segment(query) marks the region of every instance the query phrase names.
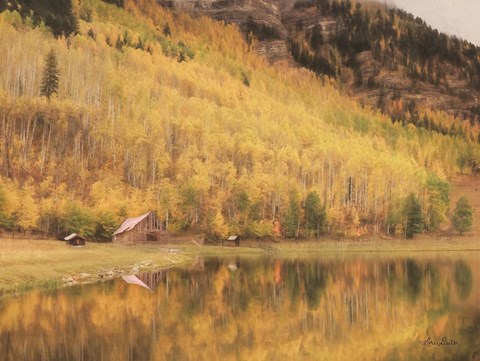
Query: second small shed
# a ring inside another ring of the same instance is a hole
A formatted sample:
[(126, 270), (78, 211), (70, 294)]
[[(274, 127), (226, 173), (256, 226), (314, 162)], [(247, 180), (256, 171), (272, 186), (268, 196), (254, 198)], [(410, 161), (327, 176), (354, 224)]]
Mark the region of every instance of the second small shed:
[(68, 245), (73, 246), (85, 246), (86, 243), (84, 238), (75, 233), (73, 233), (64, 238), (64, 239)]
[[(237, 247), (240, 245), (240, 236), (236, 235), (232, 235), (228, 237), (226, 241), (231, 242), (233, 242), (234, 246)], [(222, 247), (225, 243), (226, 242), (222, 242)]]

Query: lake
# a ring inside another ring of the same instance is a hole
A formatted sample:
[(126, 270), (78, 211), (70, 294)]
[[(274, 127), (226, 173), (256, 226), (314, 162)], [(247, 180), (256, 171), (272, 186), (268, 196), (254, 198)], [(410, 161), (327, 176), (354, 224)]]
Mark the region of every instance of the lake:
[(480, 262), (476, 252), (437, 252), (402, 256), (384, 253), (374, 253), (364, 256), (357, 253), (330, 254), (307, 257), (265, 257), (197, 259), (191, 266), (137, 275), (126, 280), (144, 285), (128, 283), (122, 279), (91, 285), (82, 285), (47, 291), (40, 290), (0, 299), (0, 359), (5, 361), (40, 360), (76, 361), (235, 360), (480, 360)]

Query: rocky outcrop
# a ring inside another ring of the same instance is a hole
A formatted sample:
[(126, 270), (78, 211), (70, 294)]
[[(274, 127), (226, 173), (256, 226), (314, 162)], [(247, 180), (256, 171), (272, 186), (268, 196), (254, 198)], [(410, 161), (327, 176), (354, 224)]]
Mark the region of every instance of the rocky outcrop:
[(282, 21), (282, 7), (280, 2), (276, 0), (158, 0), (162, 6), (182, 11), (186, 11), (192, 14), (205, 15), (217, 20), (237, 24), (247, 38), (247, 34), (253, 34), (256, 39), (256, 44), (254, 48), (258, 53), (263, 55), (272, 63), (281, 61), (285, 61), (294, 64), (293, 58), (290, 55), (288, 43), (288, 32)]

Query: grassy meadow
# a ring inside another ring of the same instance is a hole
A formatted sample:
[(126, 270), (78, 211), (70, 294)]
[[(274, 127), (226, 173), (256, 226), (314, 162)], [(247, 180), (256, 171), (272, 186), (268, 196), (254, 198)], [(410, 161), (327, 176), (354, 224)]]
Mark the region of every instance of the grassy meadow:
[(0, 242), (0, 293), (8, 293), (17, 292), (35, 287), (57, 287), (69, 282), (90, 281), (111, 277), (121, 270), (126, 272), (130, 270), (136, 265), (147, 265), (157, 268), (188, 262), (189, 258), (183, 254), (171, 253), (152, 247), (127, 248), (113, 244), (88, 243), (87, 247), (69, 247), (63, 242), (52, 240), (5, 239)]

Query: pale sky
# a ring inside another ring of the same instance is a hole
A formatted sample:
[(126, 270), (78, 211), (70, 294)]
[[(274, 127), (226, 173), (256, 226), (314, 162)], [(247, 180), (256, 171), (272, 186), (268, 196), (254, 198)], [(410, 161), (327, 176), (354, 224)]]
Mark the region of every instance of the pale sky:
[(428, 24), (437, 29), (450, 35), (456, 35), (473, 43), (480, 47), (480, 0), (387, 0), (388, 4), (393, 4), (397, 7), (405, 10), (413, 14), (422, 18)]

